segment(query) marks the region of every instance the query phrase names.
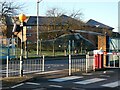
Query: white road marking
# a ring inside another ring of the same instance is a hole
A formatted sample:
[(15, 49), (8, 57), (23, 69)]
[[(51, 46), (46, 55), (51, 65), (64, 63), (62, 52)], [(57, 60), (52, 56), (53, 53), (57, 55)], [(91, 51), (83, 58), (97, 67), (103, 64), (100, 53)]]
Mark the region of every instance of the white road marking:
[(80, 77), (76, 76), (68, 76), (70, 77), (66, 77), (53, 79), (48, 80), (48, 81), (61, 82), (71, 80), (76, 79), (83, 78), (83, 76), (78, 76)]
[(82, 73), (82, 75), (94, 75), (91, 73)]
[(120, 80), (115, 82), (114, 82), (101, 85), (101, 86), (106, 87), (114, 88), (115, 87), (120, 86)]
[(11, 87), (11, 88), (15, 88), (23, 85), (25, 83), (21, 83), (19, 84)]
[(62, 88), (64, 86), (54, 85), (50, 85), (48, 86), (53, 87)]
[(76, 84), (88, 84), (97, 82), (102, 81), (107, 79), (96, 78), (92, 78), (94, 79), (89, 79), (77, 82), (73, 82)]
[(26, 82), (26, 84), (36, 85), (40, 85), (40, 83), (36, 83), (30, 82)]

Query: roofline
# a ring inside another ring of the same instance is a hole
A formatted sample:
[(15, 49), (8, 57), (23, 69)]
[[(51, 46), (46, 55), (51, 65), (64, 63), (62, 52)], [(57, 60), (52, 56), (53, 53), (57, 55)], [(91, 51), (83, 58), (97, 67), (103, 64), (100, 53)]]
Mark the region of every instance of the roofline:
[[(90, 19), (86, 22), (89, 22), (91, 20), (95, 21), (99, 23), (108, 27), (112, 29), (108, 29), (111, 30), (116, 29), (112, 27), (102, 23), (97, 21), (93, 19)], [(89, 25), (92, 26), (94, 25)], [(104, 28), (106, 27), (101, 27)]]

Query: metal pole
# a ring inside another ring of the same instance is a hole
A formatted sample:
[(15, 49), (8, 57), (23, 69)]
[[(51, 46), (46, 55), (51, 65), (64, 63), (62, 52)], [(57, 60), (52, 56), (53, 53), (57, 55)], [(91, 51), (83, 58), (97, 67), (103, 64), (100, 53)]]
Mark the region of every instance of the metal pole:
[(88, 59), (89, 55), (87, 53), (86, 55), (86, 74), (88, 71)]
[(71, 44), (70, 46), (71, 42), (69, 39), (69, 48), (68, 46), (69, 50), (69, 54), (71, 54)]
[(69, 77), (71, 74), (71, 55), (69, 53)]
[(23, 40), (24, 41), (24, 45), (25, 47), (24, 46), (25, 50), (25, 59), (29, 58), (28, 57), (27, 48), (27, 44), (26, 33), (26, 31), (27, 29), (25, 25), (23, 28), (23, 36), (24, 38), (22, 39), (26, 39), (25, 41)]
[(44, 56), (43, 54), (43, 59), (42, 66), (42, 70), (44, 73), (44, 59), (45, 61)]
[(22, 78), (23, 74), (23, 23), (21, 23), (22, 30), (20, 31), (22, 31), (21, 44), (21, 50), (20, 63), (20, 75)]
[(23, 75), (23, 66), (22, 63), (23, 65), (22, 57), (21, 55), (20, 58), (20, 77), (24, 76)]
[(40, 55), (42, 55), (42, 39), (40, 39)]
[(27, 39), (25, 42), (25, 59), (29, 58), (28, 57), (27, 46)]
[(37, 0), (37, 55), (39, 55), (39, 0)]
[(74, 40), (72, 40), (72, 55), (74, 55)]
[(7, 39), (8, 43), (8, 49), (7, 47), (8, 51), (7, 49), (8, 53), (7, 55), (10, 56), (10, 45), (9, 47), (10, 43), (10, 39)]
[(6, 73), (6, 77), (10, 76), (8, 75), (9, 71), (8, 72), (9, 68), (9, 56), (7, 56), (7, 61), (6, 70), (7, 68)]
[(37, 55), (39, 55), (39, 3), (43, 0), (37, 0)]
[(18, 58), (18, 38), (17, 36), (17, 41), (16, 52), (17, 60)]

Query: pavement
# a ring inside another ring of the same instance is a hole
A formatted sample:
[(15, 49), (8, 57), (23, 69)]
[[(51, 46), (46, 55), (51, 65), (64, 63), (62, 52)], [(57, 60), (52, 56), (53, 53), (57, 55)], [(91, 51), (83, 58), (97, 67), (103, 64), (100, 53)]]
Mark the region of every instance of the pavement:
[[(2, 90), (34, 90), (120, 90), (120, 73), (120, 69), (112, 68), (113, 69), (109, 69), (99, 70), (94, 72), (94, 71), (88, 73), (80, 72), (73, 74), (70, 76), (68, 76), (68, 71), (66, 70), (53, 71), (42, 73), (38, 73), (27, 75), (23, 77), (19, 78), (15, 77), (10, 79), (3, 80), (3, 83)], [(5, 82), (6, 80), (7, 82), (7, 83)]]

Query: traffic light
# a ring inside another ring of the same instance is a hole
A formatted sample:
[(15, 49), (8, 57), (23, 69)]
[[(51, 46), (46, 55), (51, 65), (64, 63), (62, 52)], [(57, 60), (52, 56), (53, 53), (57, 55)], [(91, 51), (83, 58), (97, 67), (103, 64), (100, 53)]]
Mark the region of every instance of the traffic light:
[(23, 23), (24, 27), (20, 25), (16, 24), (14, 24), (12, 32), (16, 38), (16, 36), (19, 37), (22, 41), (26, 41), (27, 40), (26, 35), (26, 25), (25, 27), (26, 23), (25, 22)]
[(17, 35), (22, 29), (22, 27), (20, 25), (16, 24), (14, 24), (12, 32), (15, 34), (13, 35)]

